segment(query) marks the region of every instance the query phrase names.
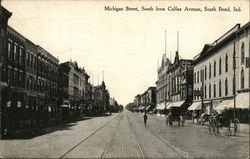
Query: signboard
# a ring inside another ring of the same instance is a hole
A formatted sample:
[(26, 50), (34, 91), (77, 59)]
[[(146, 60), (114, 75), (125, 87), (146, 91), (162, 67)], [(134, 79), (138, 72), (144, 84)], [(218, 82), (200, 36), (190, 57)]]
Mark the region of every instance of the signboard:
[(201, 96), (202, 95), (202, 91), (200, 90), (195, 90), (194, 92), (194, 96)]

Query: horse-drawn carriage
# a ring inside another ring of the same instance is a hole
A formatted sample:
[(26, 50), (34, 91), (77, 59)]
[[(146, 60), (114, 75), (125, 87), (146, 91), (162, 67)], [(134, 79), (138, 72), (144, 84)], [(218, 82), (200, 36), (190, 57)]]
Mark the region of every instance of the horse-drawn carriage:
[(237, 136), (239, 135), (240, 127), (240, 123), (238, 119), (236, 117), (234, 120), (233, 115), (233, 110), (231, 109), (232, 110), (227, 110), (219, 114), (217, 112), (213, 112), (210, 116), (208, 121), (208, 125), (210, 134), (212, 134), (212, 133), (216, 135), (220, 133), (219, 130), (221, 128), (225, 127), (226, 129), (226, 134), (228, 135), (232, 135), (233, 132), (233, 135)]
[(173, 124), (173, 122), (178, 122), (178, 125), (181, 126), (181, 125), (184, 126), (184, 119), (183, 114), (184, 110), (182, 108), (178, 107), (171, 107), (169, 110), (169, 112), (167, 116), (167, 119), (166, 119), (169, 125), (172, 126)]

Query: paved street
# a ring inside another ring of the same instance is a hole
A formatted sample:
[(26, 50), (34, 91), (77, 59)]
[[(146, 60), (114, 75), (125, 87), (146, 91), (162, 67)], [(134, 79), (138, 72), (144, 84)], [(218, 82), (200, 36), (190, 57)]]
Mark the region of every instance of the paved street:
[(238, 137), (228, 136), (222, 134), (218, 136), (210, 135), (206, 127), (189, 124), (184, 127), (174, 126), (170, 127), (165, 124), (164, 118), (148, 115), (148, 122), (146, 127), (144, 126), (142, 113), (133, 113), (125, 111), (120, 114), (114, 114), (110, 116), (90, 118), (73, 123), (67, 126), (55, 127), (52, 132), (26, 140), (1, 140), (0, 147), (0, 153), (1, 157), (42, 158), (114, 158), (194, 158), (201, 157), (208, 158), (247, 158), (249, 155), (249, 136), (246, 134), (242, 134)]

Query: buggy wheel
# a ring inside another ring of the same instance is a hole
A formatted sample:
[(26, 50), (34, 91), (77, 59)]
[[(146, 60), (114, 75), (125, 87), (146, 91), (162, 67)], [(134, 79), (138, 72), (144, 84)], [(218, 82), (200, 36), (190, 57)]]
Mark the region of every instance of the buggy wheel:
[(234, 130), (234, 136), (239, 136), (240, 130), (240, 123), (238, 119), (235, 119), (234, 122), (234, 128), (233, 126)]

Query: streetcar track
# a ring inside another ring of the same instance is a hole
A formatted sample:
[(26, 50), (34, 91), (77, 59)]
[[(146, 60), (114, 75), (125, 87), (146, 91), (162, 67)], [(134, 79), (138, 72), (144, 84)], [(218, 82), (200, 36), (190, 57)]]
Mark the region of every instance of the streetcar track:
[(128, 116), (129, 115), (127, 115), (129, 126), (130, 124), (131, 132), (133, 132), (136, 139), (136, 141), (138, 145), (138, 147), (140, 151), (142, 158), (145, 158), (144, 154), (142, 150), (142, 147), (137, 136), (135, 129), (133, 126), (133, 125), (130, 120)]
[(73, 150), (88, 139), (92, 136), (98, 132), (112, 121), (120, 116), (122, 114), (120, 114), (118, 115), (107, 122), (103, 125), (88, 136), (87, 137), (83, 139), (69, 150), (61, 156), (58, 158), (60, 159), (64, 157)]
[[(161, 141), (166, 145), (172, 149), (174, 151), (182, 158), (195, 158), (189, 154), (188, 153), (181, 150), (181, 149), (171, 145), (170, 143), (158, 135), (157, 135), (151, 131), (147, 129), (145, 130), (147, 131), (157, 138)], [(139, 118), (137, 117), (136, 117), (137, 119)]]
[(109, 149), (111, 144), (113, 141), (116, 134), (117, 134), (118, 128), (123, 117), (123, 114), (121, 118), (120, 116), (120, 119), (116, 126), (115, 131), (110, 139), (108, 144), (104, 152), (102, 153), (101, 158), (105, 158), (106, 155), (108, 150)]

